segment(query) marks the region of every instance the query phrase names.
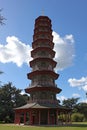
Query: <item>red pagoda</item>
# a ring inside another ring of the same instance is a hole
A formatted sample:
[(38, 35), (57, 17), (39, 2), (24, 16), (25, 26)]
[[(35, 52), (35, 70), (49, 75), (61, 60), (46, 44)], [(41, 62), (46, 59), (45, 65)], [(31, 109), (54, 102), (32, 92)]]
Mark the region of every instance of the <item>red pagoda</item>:
[(28, 88), (25, 89), (25, 92), (29, 94), (30, 94), (30, 98), (27, 104), (18, 108), (15, 109), (15, 122), (16, 124), (20, 124), (22, 119), (22, 123), (32, 125), (58, 125), (60, 122), (60, 115), (62, 115), (62, 122), (70, 122), (70, 116), (71, 110), (63, 107), (60, 104), (59, 106), (59, 101), (57, 100), (56, 95), (57, 94), (61, 92), (61, 89), (56, 86), (55, 81), (57, 78), (58, 80), (59, 74), (55, 73), (54, 69), (56, 66), (57, 62), (53, 59), (55, 56), (55, 51), (53, 50), (54, 46), (52, 32), (52, 27), (51, 20), (46, 16), (39, 16), (35, 21), (35, 25), (33, 39), (32, 46), (31, 57), (33, 58), (31, 62), (30, 60), (30, 66), (32, 69), (32, 71), (31, 72), (27, 74), (28, 79), (32, 80), (31, 81), (31, 83)]

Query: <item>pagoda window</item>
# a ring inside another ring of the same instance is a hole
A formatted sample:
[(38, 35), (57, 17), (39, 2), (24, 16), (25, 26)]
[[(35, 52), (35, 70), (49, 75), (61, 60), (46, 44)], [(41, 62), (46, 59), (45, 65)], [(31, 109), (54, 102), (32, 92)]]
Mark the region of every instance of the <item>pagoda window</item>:
[(48, 32), (50, 30), (48, 28), (40, 27), (39, 31), (43, 31)]
[(45, 76), (41, 76), (41, 81), (44, 81), (42, 82), (46, 81), (46, 76), (44, 75)]
[(37, 84), (38, 80), (39, 79), (35, 76), (32, 80), (31, 85), (33, 86)]
[(43, 38), (46, 36), (43, 34), (38, 37)]
[(44, 27), (39, 27), (41, 28), (38, 30), (43, 31), (45, 30)]
[(48, 70), (52, 70), (52, 67), (49, 63)]
[(44, 51), (41, 51), (39, 55), (42, 56), (51, 58), (51, 55)]
[(33, 71), (38, 70), (39, 70), (39, 68), (36, 64), (33, 68)]
[(43, 92), (42, 93), (41, 99), (46, 99), (46, 94), (47, 93)]
[(45, 62), (41, 62), (41, 67), (44, 68), (46, 67), (46, 63)]
[(52, 101), (54, 99), (54, 95), (52, 93), (51, 97)]
[(40, 43), (39, 43), (38, 47), (45, 47), (43, 46), (47, 47), (51, 47), (50, 46), (48, 43), (44, 42)]
[(45, 51), (41, 51), (40, 54), (42, 56), (46, 56), (46, 52)]
[(32, 96), (33, 100), (36, 100), (36, 95), (34, 93)]

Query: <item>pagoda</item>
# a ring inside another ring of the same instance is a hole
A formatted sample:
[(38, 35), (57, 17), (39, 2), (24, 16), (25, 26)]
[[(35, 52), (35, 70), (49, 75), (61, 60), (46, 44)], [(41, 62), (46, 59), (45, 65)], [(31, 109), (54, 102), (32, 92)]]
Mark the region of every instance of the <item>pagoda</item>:
[(54, 47), (52, 32), (52, 27), (51, 20), (46, 16), (39, 16), (35, 21), (34, 33), (33, 38), (31, 55), (32, 59), (32, 61), (30, 61), (30, 66), (32, 69), (32, 71), (26, 75), (29, 80), (31, 80), (31, 84), (25, 90), (26, 93), (30, 94), (30, 96), (29, 100), (27, 104), (18, 108), (15, 108), (15, 122), (16, 124), (20, 124), (21, 122), (21, 117), (22, 119), (22, 123), (32, 125), (58, 125), (60, 121), (59, 121), (58, 117), (61, 113), (64, 114), (65, 114), (65, 118), (67, 122), (70, 122), (70, 116), (71, 110), (63, 107), (59, 104), (59, 102), (56, 97), (56, 93), (57, 94), (61, 92), (61, 89), (55, 84), (55, 80), (58, 79), (59, 75), (54, 70), (54, 69), (56, 66), (57, 62), (55, 60), (54, 62), (55, 52), (53, 49)]

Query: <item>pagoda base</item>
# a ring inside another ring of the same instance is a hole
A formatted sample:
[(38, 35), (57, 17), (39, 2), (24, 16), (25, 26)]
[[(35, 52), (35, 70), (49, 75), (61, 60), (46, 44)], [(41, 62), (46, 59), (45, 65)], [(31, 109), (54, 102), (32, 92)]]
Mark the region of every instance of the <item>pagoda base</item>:
[[(59, 125), (60, 123), (62, 124), (66, 123), (64, 124), (67, 124), (71, 122), (71, 110), (69, 109), (64, 108), (61, 106), (57, 104), (44, 104), (35, 102), (33, 103), (28, 103), (25, 105), (21, 107), (15, 109), (15, 124), (19, 124), (23, 123), (25, 125)], [(58, 117), (62, 117), (61, 119)], [(65, 114), (65, 118), (64, 116)]]

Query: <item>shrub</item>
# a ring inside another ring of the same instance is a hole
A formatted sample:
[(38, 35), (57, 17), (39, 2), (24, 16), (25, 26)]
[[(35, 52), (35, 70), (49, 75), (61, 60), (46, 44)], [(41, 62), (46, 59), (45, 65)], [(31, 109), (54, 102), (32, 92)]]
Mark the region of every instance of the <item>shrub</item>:
[(72, 113), (71, 120), (74, 122), (80, 122), (84, 121), (84, 117), (85, 118), (83, 114), (79, 113), (74, 113), (73, 115)]
[(5, 119), (5, 123), (10, 123), (11, 121), (10, 117), (8, 116), (6, 116)]

